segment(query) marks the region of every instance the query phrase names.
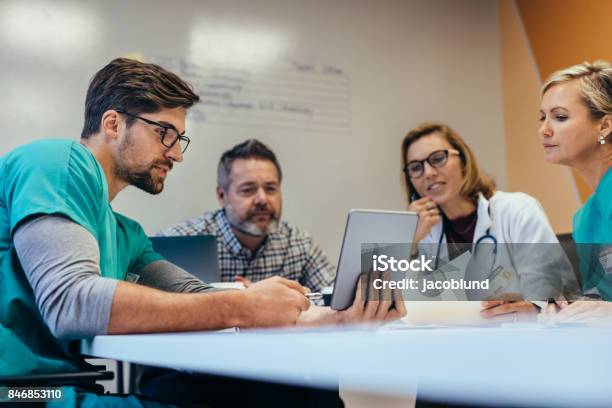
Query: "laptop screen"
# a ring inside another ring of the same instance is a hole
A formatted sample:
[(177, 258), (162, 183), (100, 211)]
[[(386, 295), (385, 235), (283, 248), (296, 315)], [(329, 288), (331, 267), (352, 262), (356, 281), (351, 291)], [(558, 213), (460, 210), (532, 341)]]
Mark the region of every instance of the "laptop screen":
[(203, 281), (208, 283), (221, 281), (217, 251), (216, 238), (212, 235), (199, 235), (195, 236), (155, 237), (150, 237), (154, 250), (164, 257), (168, 261), (182, 268)]

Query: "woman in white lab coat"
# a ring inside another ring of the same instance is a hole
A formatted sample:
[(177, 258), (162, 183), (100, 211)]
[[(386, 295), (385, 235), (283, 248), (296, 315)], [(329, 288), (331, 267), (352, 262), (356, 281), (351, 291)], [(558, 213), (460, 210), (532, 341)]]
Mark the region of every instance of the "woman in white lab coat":
[[(523, 193), (511, 193), (496, 191), (494, 182), (481, 171), (471, 150), (458, 134), (443, 123), (425, 123), (408, 132), (402, 143), (403, 168), (409, 200), (409, 210), (419, 213), (419, 222), (414, 242), (419, 244), (419, 248), (433, 248), (437, 264), (454, 259), (467, 249), (472, 250), (479, 245), (488, 247), (490, 251), (507, 250), (510, 246), (505, 244), (559, 243), (541, 206), (535, 198)], [(536, 293), (541, 292), (543, 278), (548, 279), (545, 275), (559, 273), (551, 271), (554, 261), (570, 268), (564, 255), (554, 256), (532, 256), (537, 253), (531, 245), (531, 256), (519, 257), (514, 254), (506, 254), (516, 273), (517, 291), (524, 293), (532, 288)], [(481, 316), (490, 317), (510, 313), (537, 313), (539, 307), (534, 303), (521, 300), (484, 300)]]

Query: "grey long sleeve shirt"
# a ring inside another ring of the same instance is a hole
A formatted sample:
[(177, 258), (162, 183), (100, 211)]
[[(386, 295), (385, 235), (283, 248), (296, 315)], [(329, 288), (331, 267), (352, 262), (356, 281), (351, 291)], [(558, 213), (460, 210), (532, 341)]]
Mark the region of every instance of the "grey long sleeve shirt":
[[(19, 227), (14, 234), (14, 244), (23, 269), (33, 290), (36, 302), (44, 320), (54, 335), (59, 338), (84, 338), (107, 333), (112, 303), (117, 283), (114, 279), (105, 278), (100, 275), (98, 244), (94, 237), (82, 226), (62, 216), (47, 215), (30, 220)], [(156, 261), (147, 265), (140, 271), (138, 283), (166, 291), (177, 292), (204, 292), (211, 287), (182, 269), (166, 261)]]

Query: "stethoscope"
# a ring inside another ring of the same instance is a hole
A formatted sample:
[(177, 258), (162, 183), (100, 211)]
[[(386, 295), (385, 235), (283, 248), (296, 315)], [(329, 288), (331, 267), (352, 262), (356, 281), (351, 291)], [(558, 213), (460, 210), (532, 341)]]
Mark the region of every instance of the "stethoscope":
[[(497, 255), (498, 242), (494, 235), (490, 234), (492, 224), (486, 231), (484, 235), (479, 238), (476, 242), (474, 246), (474, 254), (476, 254), (479, 245), (489, 239), (493, 245), (493, 249), (492, 253), (494, 256), (493, 261), (493, 265), (495, 264)], [(434, 271), (438, 270), (438, 266), (440, 255), (440, 251), (445, 232), (444, 224), (444, 220), (442, 220), (442, 229), (438, 243), (435, 260), (434, 261)], [(493, 220), (491, 216), (491, 210), (489, 202), (487, 209), (488, 214), (491, 220)]]

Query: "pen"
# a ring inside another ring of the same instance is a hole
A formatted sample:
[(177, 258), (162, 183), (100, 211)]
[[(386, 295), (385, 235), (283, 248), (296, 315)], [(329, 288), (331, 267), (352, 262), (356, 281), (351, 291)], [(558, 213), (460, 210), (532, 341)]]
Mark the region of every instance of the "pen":
[(304, 294), (310, 301), (323, 299), (323, 297), (322, 293), (316, 292), (309, 292)]

